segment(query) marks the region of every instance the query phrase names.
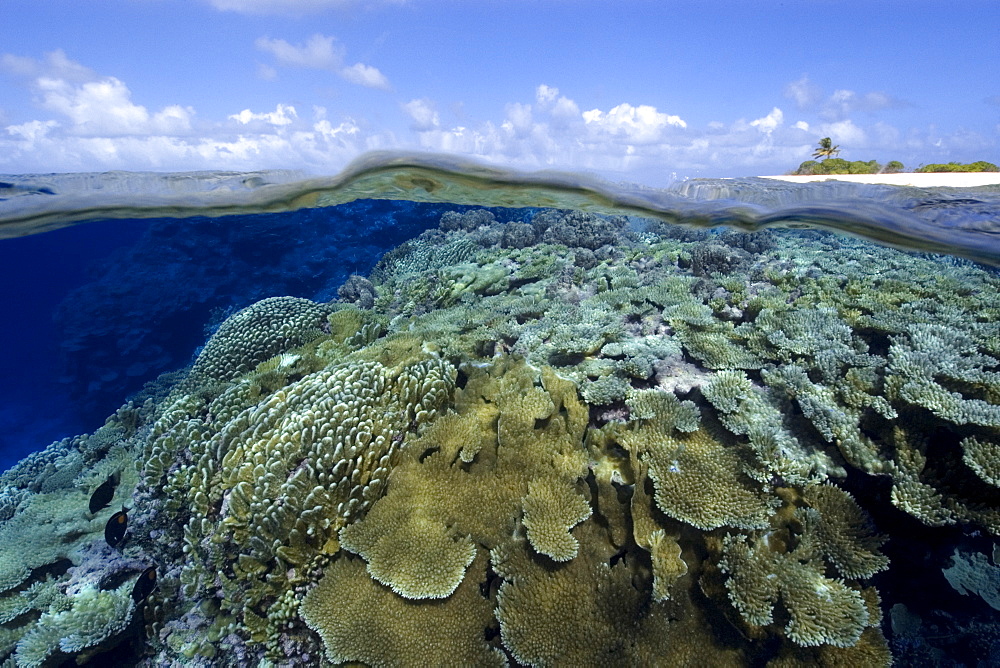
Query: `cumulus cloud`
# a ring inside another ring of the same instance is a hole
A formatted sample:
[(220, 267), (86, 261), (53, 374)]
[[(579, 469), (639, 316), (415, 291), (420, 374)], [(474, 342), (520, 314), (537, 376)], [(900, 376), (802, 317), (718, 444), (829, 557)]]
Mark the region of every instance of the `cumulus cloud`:
[[(40, 59), (9, 54), (0, 55), (0, 71), (26, 82), (38, 106), (57, 115), (59, 120), (51, 119), (44, 124), (46, 128), (63, 127), (67, 133), (76, 135), (113, 137), (131, 135), (160, 134), (183, 134), (190, 131), (194, 111), (191, 107), (171, 105), (154, 112), (131, 101), (131, 93), (125, 84), (115, 77), (100, 76), (91, 69), (70, 60), (61, 49), (47, 53)], [(10, 133), (23, 137), (28, 128), (42, 128), (29, 122), (18, 127)]]
[(298, 117), (294, 107), (278, 104), (274, 112), (268, 112), (254, 113), (249, 109), (245, 109), (237, 114), (230, 115), (228, 118), (242, 125), (247, 125), (255, 121), (260, 121), (267, 124), (275, 126), (284, 126), (293, 123)]
[(343, 64), (346, 53), (344, 47), (336, 43), (333, 37), (315, 33), (304, 44), (294, 45), (282, 39), (273, 39), (266, 37), (259, 37), (254, 44), (260, 50), (272, 54), (279, 65), (324, 70), (335, 73), (349, 82), (368, 87), (384, 89), (389, 89), (388, 79), (375, 67), (359, 63), (349, 66)]
[(52, 116), (11, 124), (0, 129), (0, 171), (94, 171), (108, 169), (156, 169), (179, 170), (202, 169), (252, 169), (278, 167), (310, 168), (334, 172), (363, 151), (389, 143), (374, 133), (364, 137), (358, 124), (351, 119), (331, 123), (322, 107), (315, 108), (313, 122), (301, 118), (292, 105), (278, 104), (272, 112), (246, 109), (228, 115), (223, 122), (202, 122), (194, 128), (194, 108), (174, 103), (154, 112), (135, 102), (126, 84), (115, 77), (101, 76), (67, 58), (62, 52), (54, 52), (39, 60), (7, 54), (0, 56), (0, 72), (25, 80), (40, 111)]
[(831, 137), (835, 143), (839, 143), (855, 147), (866, 147), (868, 144), (868, 138), (864, 130), (855, 124), (849, 119), (820, 125), (820, 130), (822, 135)]
[(190, 131), (193, 108), (172, 105), (152, 114), (145, 107), (132, 103), (130, 90), (118, 78), (110, 77), (81, 84), (74, 84), (65, 80), (45, 76), (37, 78), (33, 87), (40, 99), (41, 106), (66, 118), (75, 134), (113, 136), (151, 134), (178, 134)]
[(755, 127), (764, 134), (769, 135), (783, 123), (783, 113), (780, 108), (774, 107), (770, 113), (764, 117), (756, 119), (750, 122), (750, 127)]
[(654, 107), (645, 104), (635, 107), (628, 103), (622, 103), (605, 112), (599, 109), (583, 112), (582, 116), (587, 126), (599, 132), (624, 139), (631, 143), (652, 143), (660, 140), (668, 127), (686, 128), (687, 124), (678, 116), (660, 112)]
[(409, 129), (419, 132), (424, 132), (433, 130), (439, 127), (440, 123), (439, 116), (432, 102), (425, 98), (423, 99), (414, 99), (402, 105), (403, 111), (409, 116), (412, 121)]

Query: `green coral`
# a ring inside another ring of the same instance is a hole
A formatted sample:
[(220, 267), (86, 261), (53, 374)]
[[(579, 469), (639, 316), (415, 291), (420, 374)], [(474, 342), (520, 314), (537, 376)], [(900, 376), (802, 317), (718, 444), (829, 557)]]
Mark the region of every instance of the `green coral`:
[(331, 307), (305, 299), (290, 297), (272, 297), (255, 303), (226, 319), (209, 340), (195, 362), (191, 374), (195, 382), (205, 382), (201, 379), (231, 380), (254, 369), (258, 364), (280, 353), (304, 344), (320, 335)]
[[(864, 528), (868, 520), (850, 497), (836, 487), (823, 485), (805, 489), (804, 500), (812, 505), (799, 508), (793, 513), (805, 527), (799, 541), (788, 550), (788, 542), (796, 540), (789, 533), (781, 540), (780, 523), (771, 527), (771, 533), (755, 532), (749, 535), (727, 535), (722, 542), (722, 556), (718, 566), (729, 576), (725, 583), (730, 599), (744, 621), (753, 627), (766, 627), (775, 624), (775, 607), (779, 600), (788, 614), (788, 621), (783, 630), (789, 639), (801, 646), (855, 647), (871, 623), (872, 615), (859, 587), (825, 576), (826, 564), (832, 565), (844, 576), (856, 580), (868, 577), (888, 565), (887, 559), (877, 551), (882, 539)], [(782, 514), (773, 519), (779, 522)]]

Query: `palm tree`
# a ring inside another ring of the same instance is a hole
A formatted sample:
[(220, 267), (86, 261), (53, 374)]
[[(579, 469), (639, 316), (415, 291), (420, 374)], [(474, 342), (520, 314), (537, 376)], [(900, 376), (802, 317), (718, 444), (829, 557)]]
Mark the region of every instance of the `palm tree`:
[(814, 158), (821, 158), (825, 159), (836, 156), (839, 152), (839, 146), (834, 146), (830, 137), (824, 137), (819, 142), (819, 147), (813, 154)]

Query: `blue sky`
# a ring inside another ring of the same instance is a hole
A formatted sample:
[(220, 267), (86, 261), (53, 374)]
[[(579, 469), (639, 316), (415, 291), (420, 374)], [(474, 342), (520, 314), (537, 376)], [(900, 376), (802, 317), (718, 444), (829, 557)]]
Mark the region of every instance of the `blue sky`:
[(900, 160), (909, 167), (932, 162), (1000, 159), (1000, 3), (995, 0), (791, 0), (779, 1), (397, 0), (4, 0), (0, 34), (0, 172), (296, 168), (319, 174), (336, 173), (354, 157), (370, 149), (442, 150), (521, 169), (570, 169), (660, 186), (676, 176), (731, 176), (783, 173), (809, 157), (819, 137), (832, 136), (846, 159)]

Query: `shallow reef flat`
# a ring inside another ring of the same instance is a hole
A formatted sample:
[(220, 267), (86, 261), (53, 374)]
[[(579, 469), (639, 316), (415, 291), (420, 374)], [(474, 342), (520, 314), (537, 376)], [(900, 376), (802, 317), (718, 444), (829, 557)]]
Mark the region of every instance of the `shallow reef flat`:
[[(22, 668), (63, 664), (164, 666), (469, 665), (859, 666), (989, 664), (1000, 656), (995, 542), (1000, 529), (1000, 274), (968, 260), (898, 250), (818, 231), (696, 231), (646, 219), (551, 209), (444, 212), (437, 227), (387, 252), (368, 277), (350, 276), (330, 303), (274, 296), (233, 314), (212, 335), (189, 370), (161, 377), (89, 435), (58, 441), (0, 475), (0, 665)], [(106, 526), (128, 510), (124, 538)]]

